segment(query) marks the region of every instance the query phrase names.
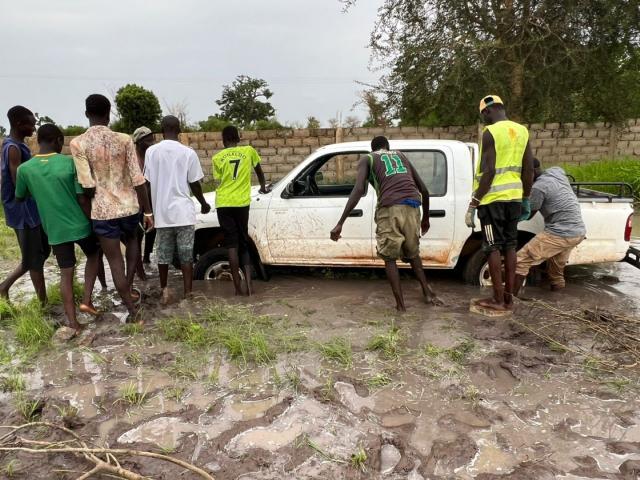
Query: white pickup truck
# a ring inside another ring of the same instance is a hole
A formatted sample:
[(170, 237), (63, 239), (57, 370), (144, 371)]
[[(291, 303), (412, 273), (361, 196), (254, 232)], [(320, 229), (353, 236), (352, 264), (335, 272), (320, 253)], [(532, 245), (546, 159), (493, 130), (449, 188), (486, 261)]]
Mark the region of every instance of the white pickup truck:
[[(253, 261), (258, 278), (267, 279), (266, 266), (273, 265), (352, 267), (383, 267), (383, 262), (376, 255), (374, 214), (377, 198), (371, 185), (344, 225), (340, 242), (331, 242), (329, 233), (341, 215), (353, 185), (357, 160), (369, 151), (369, 142), (353, 142), (330, 145), (319, 148), (276, 183), (269, 194), (259, 194), (256, 186), (252, 190), (249, 229)], [(421, 254), (424, 267), (431, 269), (455, 269), (460, 271), (465, 282), (478, 285), (490, 285), (485, 256), (481, 249), (481, 234), (465, 226), (464, 217), (472, 191), (472, 180), (478, 149), (477, 145), (448, 140), (391, 140), (391, 148), (405, 153), (418, 171), (430, 191), (431, 229), (421, 240)], [(622, 261), (629, 248), (633, 208), (630, 187), (617, 183), (619, 194), (608, 194), (589, 189), (583, 184), (574, 184), (580, 200), (583, 217), (587, 227), (587, 239), (572, 252), (570, 263), (579, 264)], [(227, 252), (222, 247), (223, 237), (214, 208), (208, 215), (198, 215), (194, 254), (196, 258), (195, 279), (220, 279), (228, 276)], [(543, 220), (539, 213), (530, 220), (519, 224), (519, 240), (522, 245), (543, 229)], [(215, 191), (205, 195), (211, 206), (215, 205)]]

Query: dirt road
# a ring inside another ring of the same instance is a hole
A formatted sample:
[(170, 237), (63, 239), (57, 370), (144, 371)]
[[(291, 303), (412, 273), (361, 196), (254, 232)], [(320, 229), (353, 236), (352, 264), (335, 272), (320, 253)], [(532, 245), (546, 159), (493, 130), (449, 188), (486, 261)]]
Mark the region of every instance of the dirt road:
[[(468, 312), (469, 299), (481, 293), (447, 274), (436, 274), (435, 287), (446, 305), (432, 308), (421, 303), (417, 286), (408, 278), (403, 280), (409, 313), (397, 316), (386, 281), (373, 271), (351, 272), (276, 271), (270, 283), (256, 282), (257, 295), (248, 302), (229, 301), (232, 287), (228, 282), (202, 282), (196, 285), (197, 299), (159, 309), (155, 278), (148, 283), (151, 296), (144, 301), (148, 323), (143, 333), (119, 323), (119, 316), (109, 312), (90, 325), (94, 340), (85, 345), (56, 345), (25, 362), (2, 366), (2, 379), (21, 374), (26, 390), (0, 393), (1, 425), (17, 425), (25, 422), (20, 406), (27, 399), (44, 400), (40, 419), (68, 424), (79, 436), (100, 446), (164, 452), (198, 465), (217, 479), (482, 479), (526, 479), (635, 478), (640, 464), (640, 407), (637, 398), (639, 376), (632, 352), (567, 317), (592, 312), (621, 313), (632, 319), (639, 305), (636, 272), (625, 266), (571, 270), (570, 288), (561, 295), (530, 286), (525, 293), (543, 302), (521, 302), (511, 319), (490, 319)], [(0, 478), (11, 463), (13, 478), (77, 478), (91, 466), (72, 454), (33, 455), (10, 453), (0, 454)], [(199, 478), (181, 467), (146, 458), (119, 457), (122, 466), (153, 479)], [(102, 305), (117, 314), (121, 308), (110, 294), (103, 294)]]

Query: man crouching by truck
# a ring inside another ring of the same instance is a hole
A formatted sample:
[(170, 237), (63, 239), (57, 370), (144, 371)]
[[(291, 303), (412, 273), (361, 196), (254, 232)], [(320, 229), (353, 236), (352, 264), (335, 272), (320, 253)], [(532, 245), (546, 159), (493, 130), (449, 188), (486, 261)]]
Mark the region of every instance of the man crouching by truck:
[(514, 294), (517, 295), (531, 267), (538, 265), (546, 261), (552, 292), (565, 288), (564, 268), (572, 250), (585, 239), (586, 231), (578, 199), (569, 182), (563, 169), (559, 167), (552, 167), (545, 171), (541, 169), (540, 162), (535, 158), (534, 163), (534, 183), (530, 194), (531, 218), (538, 210), (542, 214), (545, 224), (545, 230), (538, 234), (517, 252), (516, 283)]
[[(329, 235), (334, 242), (339, 240), (344, 222), (365, 193), (367, 179), (377, 191), (378, 203), (375, 214), (377, 246), (378, 255), (385, 261), (385, 268), (396, 302), (396, 310), (406, 312), (396, 260), (403, 259), (410, 263), (415, 275), (421, 286), (425, 301), (436, 306), (441, 304), (427, 283), (419, 252), (420, 234), (425, 235), (429, 229), (429, 192), (413, 166), (401, 152), (391, 151), (388, 140), (381, 135), (373, 139), (371, 143), (372, 153), (360, 159), (357, 168), (357, 179), (341, 218)], [(423, 210), (421, 219), (420, 212), (421, 205)]]

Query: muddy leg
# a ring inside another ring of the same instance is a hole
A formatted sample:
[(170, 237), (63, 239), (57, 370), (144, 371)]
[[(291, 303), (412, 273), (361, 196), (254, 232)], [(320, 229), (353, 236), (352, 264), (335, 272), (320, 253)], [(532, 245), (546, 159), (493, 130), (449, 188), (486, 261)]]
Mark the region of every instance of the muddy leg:
[(188, 298), (192, 293), (193, 273), (193, 263), (187, 263), (185, 264), (181, 264), (181, 269), (183, 278), (184, 298)]
[(396, 301), (396, 309), (401, 312), (407, 311), (406, 309), (403, 298), (400, 280), (399, 271), (396, 261), (392, 260), (393, 261), (385, 261), (385, 269), (387, 277), (390, 283), (393, 294)]
[(9, 297), (9, 290), (12, 285), (21, 277), (27, 272), (21, 265), (16, 267), (2, 283), (0, 283), (0, 297), (7, 298)]
[(77, 321), (75, 305), (73, 295), (73, 280), (75, 267), (70, 267), (68, 268), (61, 268), (61, 280), (60, 287), (64, 310), (69, 323), (69, 327), (79, 332), (83, 327)]
[(144, 269), (142, 255), (142, 243), (144, 236), (144, 231), (141, 229), (137, 229), (137, 245), (138, 253), (136, 261), (136, 273), (140, 281), (147, 281), (146, 273)]
[(143, 263), (150, 263), (150, 256), (153, 250), (156, 234), (156, 229), (154, 229), (149, 232), (145, 233), (144, 237), (145, 241), (144, 246), (144, 254)]
[(508, 248), (505, 252), (505, 259), (504, 263), (505, 267), (505, 278), (504, 301), (505, 307), (509, 309), (513, 308), (513, 295), (515, 291), (516, 279), (516, 260), (517, 260), (515, 248)]
[(98, 255), (98, 271), (97, 276), (103, 290), (105, 290), (108, 288), (106, 280), (106, 276), (104, 264), (104, 258), (103, 253), (101, 250)]
[(40, 302), (43, 307), (47, 302), (47, 298), (45, 281), (44, 274), (43, 270), (30, 270), (29, 272), (31, 279), (33, 285), (37, 296)]
[(136, 270), (140, 252), (137, 236), (135, 232), (131, 232), (125, 239), (126, 270), (126, 279), (130, 290), (132, 289)]
[(427, 282), (426, 278), (420, 257), (416, 257), (409, 260), (414, 273), (421, 286), (422, 290), (426, 303), (437, 305), (441, 303)]
[(241, 256), (241, 262), (243, 266), (243, 269), (247, 291), (247, 296), (251, 296), (253, 294), (252, 283), (252, 277), (250, 257), (248, 252), (244, 251)]
[(513, 295), (518, 296), (524, 284), (526, 277), (527, 276), (517, 274), (516, 277)]
[(505, 310), (504, 299), (504, 287), (502, 281), (502, 264), (500, 252), (497, 250), (493, 250), (488, 257), (488, 262), (491, 280), (492, 280), (494, 294), (492, 298), (484, 299), (477, 301), (478, 305), (488, 308), (491, 308), (497, 310)]
[(83, 299), (82, 304), (93, 307), (92, 298), (92, 294), (94, 289), (96, 278), (98, 275), (100, 256), (98, 252), (87, 256), (85, 267)]
[(242, 288), (240, 275), (239, 268), (239, 263), (238, 248), (229, 248), (228, 253), (229, 259), (229, 263), (235, 291), (236, 296), (242, 295)]
[(125, 269), (124, 260), (120, 248), (120, 240), (101, 236), (99, 238), (102, 249), (108, 261), (115, 286), (123, 302), (130, 314), (135, 314), (136, 310), (131, 297), (131, 292), (129, 283), (125, 274)]

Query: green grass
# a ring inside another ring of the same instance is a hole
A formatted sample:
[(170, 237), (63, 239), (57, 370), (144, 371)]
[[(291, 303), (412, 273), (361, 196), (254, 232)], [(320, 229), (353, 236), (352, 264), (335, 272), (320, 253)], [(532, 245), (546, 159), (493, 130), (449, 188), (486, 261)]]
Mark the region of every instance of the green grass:
[(15, 232), (11, 228), (6, 225), (4, 211), (0, 208), (0, 258), (10, 260), (16, 260), (20, 258), (20, 252)]
[(24, 420), (31, 422), (37, 419), (40, 415), (44, 406), (44, 401), (37, 399), (32, 399), (27, 397), (20, 391), (15, 397), (15, 403), (16, 411), (22, 416)]
[(29, 352), (34, 353), (51, 344), (51, 340), (55, 330), (53, 326), (45, 315), (45, 313), (38, 303), (34, 302), (30, 302), (27, 304), (23, 305), (16, 309), (13, 320), (13, 327), (15, 334), (16, 341)]
[[(577, 181), (584, 182), (624, 182), (628, 183), (632, 186), (634, 197), (636, 201), (640, 200), (640, 160), (633, 157), (623, 157), (614, 159), (603, 159), (599, 161), (577, 165), (566, 164), (562, 166), (566, 173), (572, 175)], [(604, 191), (610, 193), (617, 193), (618, 189), (614, 188), (600, 187), (594, 187), (594, 189)]]
[(370, 388), (374, 389), (381, 388), (388, 385), (392, 382), (391, 378), (385, 372), (380, 372), (367, 379), (367, 384)]
[(16, 392), (25, 391), (26, 385), (24, 378), (20, 373), (16, 372), (12, 372), (7, 376), (0, 379), (0, 389), (4, 392)]
[(8, 478), (14, 478), (17, 473), (21, 470), (21, 466), (20, 462), (16, 459), (11, 459), (5, 463), (2, 467), (0, 471)]
[[(62, 296), (59, 283), (48, 285), (47, 292), (47, 299), (49, 305), (62, 305)], [(73, 296), (75, 303), (81, 300), (83, 296), (84, 288), (84, 284), (78, 282), (74, 276), (73, 283)]]
[(399, 328), (393, 325), (385, 332), (377, 334), (370, 340), (366, 348), (371, 351), (380, 351), (384, 357), (388, 359), (396, 359), (400, 356), (401, 350), (401, 343), (403, 339), (403, 335)]
[(148, 392), (146, 388), (144, 392), (139, 392), (136, 384), (132, 382), (123, 386), (120, 391), (120, 398), (115, 402), (122, 402), (129, 406), (141, 407), (148, 399)]
[(446, 355), (452, 362), (460, 364), (465, 363), (470, 353), (474, 350), (475, 346), (474, 341), (470, 339), (466, 339), (462, 341), (462, 342), (455, 346), (445, 350)]
[(347, 338), (343, 337), (334, 337), (327, 342), (318, 344), (318, 349), (325, 359), (336, 362), (344, 367), (349, 368), (353, 365), (353, 358), (351, 344)]
[(277, 354), (281, 352), (288, 353), (304, 349), (306, 345), (306, 337), (301, 331), (291, 331), (288, 324), (280, 319), (263, 315), (255, 315), (250, 307), (216, 304), (208, 309), (203, 315), (196, 317), (172, 317), (159, 321), (159, 327), (162, 338), (167, 341), (178, 342), (193, 350), (206, 350), (216, 347), (226, 350), (230, 358), (242, 363), (269, 364), (275, 361)]
[(183, 354), (177, 355), (172, 363), (164, 369), (166, 373), (176, 379), (187, 380), (191, 380), (196, 381), (199, 377), (199, 373), (204, 368), (206, 360), (198, 356)]
[(366, 462), (368, 458), (366, 453), (364, 449), (360, 447), (357, 452), (351, 455), (350, 459), (350, 463), (352, 467), (362, 472), (366, 472)]

